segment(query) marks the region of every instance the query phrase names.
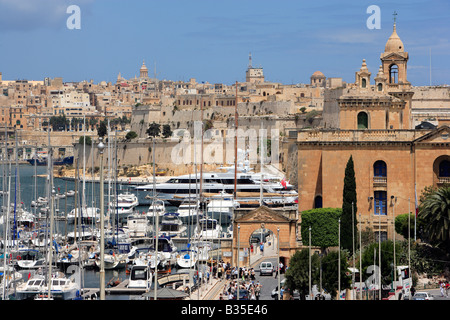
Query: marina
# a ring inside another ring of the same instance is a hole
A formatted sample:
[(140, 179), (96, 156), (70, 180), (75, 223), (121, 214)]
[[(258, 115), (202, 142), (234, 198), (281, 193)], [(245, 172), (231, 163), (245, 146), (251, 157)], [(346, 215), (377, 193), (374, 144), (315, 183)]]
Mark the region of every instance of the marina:
[[(48, 167), (23, 164), (3, 164), (1, 168), (4, 175), (1, 182), (5, 189), (0, 200), (3, 210), (0, 233), (1, 237), (2, 266), (11, 266), (11, 270), (4, 273), (9, 280), (13, 275), (14, 281), (6, 282), (2, 289), (2, 299), (43, 299), (86, 300), (99, 299), (100, 289), (100, 214), (100, 185), (96, 179), (83, 179), (81, 173), (76, 179), (56, 178), (49, 174)], [(138, 198), (137, 184), (115, 182), (103, 183), (105, 225), (104, 234), (105, 246), (104, 253), (105, 291), (107, 300), (150, 299), (155, 283), (155, 272), (158, 278), (156, 290), (177, 290), (176, 296), (198, 289), (198, 272), (209, 274), (223, 257), (225, 247), (231, 247), (233, 210), (241, 205), (224, 192), (216, 194), (204, 193), (203, 199), (191, 197), (177, 203), (157, 198), (154, 203), (141, 204)], [(64, 284), (68, 293), (63, 295), (55, 293)], [(49, 182), (53, 182), (52, 192), (49, 191)], [(146, 198), (154, 199), (153, 194), (148, 194)], [(9, 203), (9, 215), (5, 210)]]

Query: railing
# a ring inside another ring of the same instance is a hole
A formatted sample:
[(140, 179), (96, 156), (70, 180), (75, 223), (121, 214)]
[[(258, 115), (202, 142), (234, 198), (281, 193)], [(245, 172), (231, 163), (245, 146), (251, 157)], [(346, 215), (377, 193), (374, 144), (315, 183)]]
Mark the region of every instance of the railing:
[(438, 180), (438, 184), (450, 184), (450, 177), (439, 177)]
[(382, 186), (386, 186), (387, 184), (387, 177), (374, 177), (373, 180), (374, 185)]

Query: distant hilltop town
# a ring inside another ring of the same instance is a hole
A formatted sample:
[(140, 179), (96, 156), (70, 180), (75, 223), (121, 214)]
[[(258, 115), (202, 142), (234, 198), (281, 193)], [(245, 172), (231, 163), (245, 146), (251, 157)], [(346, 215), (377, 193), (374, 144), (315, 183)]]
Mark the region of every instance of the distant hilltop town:
[[(144, 61), (139, 70), (139, 75), (126, 80), (119, 72), (115, 83), (102, 81), (96, 84), (92, 81), (64, 82), (62, 78), (46, 78), (42, 81), (20, 80), (6, 80), (0, 71), (0, 105), (1, 113), (0, 136), (4, 140), (7, 135), (8, 154), (23, 160), (32, 158), (35, 153), (51, 146), (58, 156), (77, 155), (77, 145), (83, 135), (98, 141), (97, 129), (102, 121), (109, 120), (112, 132), (126, 147), (120, 146), (117, 156), (121, 165), (141, 165), (152, 162), (147, 130), (154, 121), (174, 136), (181, 130), (188, 130), (193, 135), (193, 121), (203, 121), (206, 129), (217, 128), (217, 134), (224, 134), (224, 130), (234, 128), (236, 110), (240, 129), (278, 129), (281, 137), (289, 138), (295, 131), (307, 129), (401, 129), (432, 128), (450, 124), (450, 86), (415, 87), (406, 80), (406, 62), (408, 58), (406, 51), (396, 55), (405, 59), (391, 68), (389, 53), (396, 48), (386, 48), (381, 58), (380, 69), (369, 71), (364, 59), (360, 70), (355, 70), (355, 82), (348, 83), (337, 77), (329, 78), (318, 70), (310, 76), (310, 83), (284, 84), (270, 81), (265, 78), (263, 67), (253, 67), (251, 53), (248, 66), (245, 72), (245, 81), (230, 84), (199, 82), (192, 78), (187, 81), (175, 81), (152, 78)], [(384, 116), (373, 117), (371, 125), (370, 114), (354, 114), (355, 106), (367, 104)], [(169, 146), (166, 139), (160, 154), (156, 154), (157, 163), (168, 163), (170, 153), (162, 154)], [(400, 40), (395, 30), (389, 41), (395, 47)], [(388, 92), (401, 90), (409, 92), (406, 97)], [(403, 111), (392, 113), (385, 111), (387, 105)], [(157, 141), (162, 143), (163, 137)]]

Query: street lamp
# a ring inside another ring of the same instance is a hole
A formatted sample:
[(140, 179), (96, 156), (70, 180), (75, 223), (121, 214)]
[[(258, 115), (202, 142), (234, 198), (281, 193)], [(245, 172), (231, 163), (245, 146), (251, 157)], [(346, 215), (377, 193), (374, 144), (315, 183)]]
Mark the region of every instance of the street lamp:
[(391, 197), (393, 209), (393, 266), (394, 270), (393, 283), (393, 289), (395, 290), (396, 274), (396, 255), (395, 240), (396, 242), (395, 235), (395, 204), (397, 200), (397, 196), (396, 198), (393, 194)]
[(340, 284), (341, 270), (340, 253), (341, 249), (340, 238), (341, 225), (340, 227), (341, 220), (339, 218), (338, 223), (339, 223), (338, 238), (339, 245), (338, 246), (338, 300), (340, 300), (340, 289), (341, 285)]
[(237, 260), (237, 274), (238, 272), (237, 279), (237, 301), (239, 301), (239, 285), (240, 287), (239, 280), (239, 271), (240, 265), (239, 267), (240, 255), (240, 224), (238, 224), (238, 237), (237, 242), (238, 240)]
[(103, 154), (105, 147), (102, 141), (102, 137), (100, 137), (97, 147), (100, 154), (100, 236), (100, 261), (101, 259), (100, 268), (100, 300), (105, 300), (105, 280), (104, 257), (104, 203), (103, 170)]
[(312, 296), (311, 273), (311, 226), (309, 226), (309, 296), (310, 300), (312, 300)]
[(278, 265), (278, 276), (277, 274), (278, 282), (278, 300), (280, 300), (280, 290), (281, 292), (280, 284), (281, 286), (280, 279), (280, 253), (279, 236), (279, 226), (277, 229), (277, 247)]

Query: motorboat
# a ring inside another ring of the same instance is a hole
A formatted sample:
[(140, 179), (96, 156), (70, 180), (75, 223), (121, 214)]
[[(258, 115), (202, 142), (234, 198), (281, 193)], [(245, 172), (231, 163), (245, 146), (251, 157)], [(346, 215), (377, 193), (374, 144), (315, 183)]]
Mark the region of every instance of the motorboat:
[(126, 227), (128, 231), (128, 235), (131, 237), (146, 237), (152, 230), (152, 226), (150, 225), (146, 215), (137, 213), (135, 213), (128, 216), (127, 217), (127, 222)]
[(162, 216), (166, 213), (165, 204), (163, 200), (160, 200), (156, 199), (154, 200), (153, 200), (149, 207), (147, 211), (147, 217), (149, 218), (153, 218), (155, 215)]
[(219, 219), (224, 219), (221, 221), (229, 221), (231, 218), (235, 209), (239, 209), (240, 205), (239, 201), (235, 200), (231, 195), (227, 194), (222, 190), (219, 194), (210, 196), (207, 200), (206, 212), (207, 211), (206, 215)]
[(181, 236), (185, 234), (187, 229), (186, 225), (184, 225), (182, 221), (179, 217), (179, 213), (165, 213), (160, 224), (159, 233), (159, 235), (169, 237), (177, 237)]
[(99, 220), (100, 218), (100, 209), (95, 207), (87, 207), (82, 209), (78, 208), (72, 209), (67, 215), (67, 222), (73, 224), (75, 221), (75, 217), (77, 220), (77, 224), (80, 219), (82, 223), (91, 223)]
[[(127, 261), (127, 256), (128, 255), (119, 253), (117, 254), (112, 250), (111, 249), (108, 253), (104, 253), (104, 269), (107, 270), (113, 270), (122, 269), (126, 267)], [(100, 269), (101, 265), (101, 258), (99, 253), (96, 260), (95, 261), (96, 264)]]
[(177, 265), (181, 268), (189, 268), (194, 267), (198, 260), (198, 254), (196, 250), (192, 249), (187, 249), (183, 250), (180, 250), (178, 255), (177, 256)]
[(67, 242), (70, 243), (74, 243), (76, 237), (76, 241), (97, 239), (97, 233), (93, 231), (90, 227), (83, 225), (78, 225), (76, 229), (72, 231), (67, 233)]
[(199, 220), (197, 225), (194, 231), (195, 237), (198, 239), (216, 239), (220, 237), (221, 235), (221, 227), (217, 220), (212, 218), (203, 218)]
[(110, 205), (110, 215), (118, 215), (119, 219), (130, 214), (134, 212), (135, 207), (139, 206), (139, 202), (137, 196), (132, 193), (126, 192), (117, 195), (116, 199), (110, 202), (109, 207)]
[(141, 248), (136, 248), (131, 251), (130, 252), (127, 259), (127, 264), (130, 265), (130, 270), (133, 265), (148, 265), (152, 269), (158, 268), (158, 270), (164, 269), (171, 264), (166, 258), (166, 256), (161, 252), (156, 253), (153, 247), (145, 247)]
[[(165, 260), (166, 260), (171, 264), (175, 263), (176, 257), (177, 248), (171, 238), (166, 236), (159, 236), (158, 239), (158, 243), (157, 252), (162, 254)], [(156, 243), (156, 238), (153, 238), (153, 242), (152, 246), (154, 250)]]
[(136, 264), (132, 265), (130, 272), (129, 279), (127, 286), (129, 288), (133, 288), (144, 289), (147, 291), (151, 288), (152, 280), (152, 274), (151, 270), (148, 265), (149, 264), (142, 263), (144, 264)]
[[(67, 278), (62, 272), (57, 272), (52, 275), (51, 279), (50, 296), (55, 300), (74, 300), (80, 298), (80, 284), (75, 281), (75, 278)], [(36, 298), (36, 296), (42, 295), (48, 293), (48, 278), (42, 274), (35, 274), (22, 284), (16, 287), (16, 296), (17, 300), (31, 300)], [(46, 298), (50, 300), (50, 297)]]
[(178, 206), (177, 212), (179, 216), (185, 218), (189, 217), (193, 217), (197, 215), (197, 211), (198, 211), (200, 207), (200, 203), (198, 199), (190, 197), (186, 197), (188, 198), (183, 199), (182, 203)]
[(21, 270), (26, 270), (43, 268), (46, 264), (44, 254), (39, 250), (27, 248), (23, 248), (18, 250), (17, 252), (15, 264), (16, 269)]

